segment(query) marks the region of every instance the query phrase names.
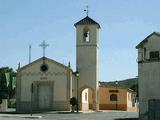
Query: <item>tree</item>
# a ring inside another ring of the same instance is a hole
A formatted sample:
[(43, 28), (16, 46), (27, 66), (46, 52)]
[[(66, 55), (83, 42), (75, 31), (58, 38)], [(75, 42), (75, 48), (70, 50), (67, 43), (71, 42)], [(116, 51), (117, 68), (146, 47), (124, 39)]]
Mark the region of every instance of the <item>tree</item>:
[[(15, 93), (15, 89), (13, 89), (13, 76), (14, 78), (16, 74), (15, 73), (12, 68), (7, 67), (4, 67), (0, 68), (0, 99), (7, 99), (9, 96), (9, 98), (13, 97)], [(7, 81), (6, 77), (6, 73), (9, 73), (9, 78)]]
[(8, 92), (7, 83), (5, 75), (5, 69), (4, 68), (0, 68), (0, 98), (2, 99), (6, 99), (7, 97)]

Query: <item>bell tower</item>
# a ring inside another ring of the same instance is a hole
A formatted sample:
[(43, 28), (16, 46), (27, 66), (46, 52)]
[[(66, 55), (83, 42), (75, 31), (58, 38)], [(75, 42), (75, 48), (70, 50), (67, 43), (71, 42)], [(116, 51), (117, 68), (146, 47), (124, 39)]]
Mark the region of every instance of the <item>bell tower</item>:
[(86, 88), (90, 88), (92, 90), (93, 96), (93, 110), (98, 110), (99, 108), (99, 100), (98, 96), (99, 82), (99, 59), (98, 55), (99, 49), (99, 32), (100, 26), (97, 22), (92, 19), (87, 15), (85, 18), (76, 23), (75, 22), (76, 32), (76, 59), (77, 71), (79, 72), (78, 85), (78, 90), (79, 98), (82, 98), (80, 97), (81, 93), (81, 89), (82, 90)]

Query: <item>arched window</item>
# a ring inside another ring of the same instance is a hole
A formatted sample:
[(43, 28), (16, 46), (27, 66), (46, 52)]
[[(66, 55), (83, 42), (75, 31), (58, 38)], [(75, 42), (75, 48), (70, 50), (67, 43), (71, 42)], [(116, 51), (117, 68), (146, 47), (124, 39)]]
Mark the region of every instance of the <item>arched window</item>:
[(84, 36), (84, 42), (90, 42), (90, 33), (89, 29), (84, 29), (83, 38)]
[(117, 101), (117, 95), (115, 94), (111, 94), (110, 97), (110, 101)]

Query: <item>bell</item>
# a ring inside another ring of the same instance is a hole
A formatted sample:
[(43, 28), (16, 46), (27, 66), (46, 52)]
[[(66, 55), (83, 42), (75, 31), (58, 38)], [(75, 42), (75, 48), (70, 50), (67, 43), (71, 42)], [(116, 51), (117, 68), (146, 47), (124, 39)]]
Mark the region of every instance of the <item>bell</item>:
[(88, 37), (88, 33), (86, 31), (84, 34), (84, 37)]

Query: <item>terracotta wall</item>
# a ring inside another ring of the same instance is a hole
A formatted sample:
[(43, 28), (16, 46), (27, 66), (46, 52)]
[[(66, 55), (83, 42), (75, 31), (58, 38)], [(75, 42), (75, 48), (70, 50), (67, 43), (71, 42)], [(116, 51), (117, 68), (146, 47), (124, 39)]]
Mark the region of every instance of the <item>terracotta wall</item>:
[(119, 105), (113, 104), (100, 104), (99, 107), (100, 110), (118, 110), (127, 111), (127, 107), (126, 104), (117, 104)]
[[(137, 108), (131, 106), (131, 102), (132, 102), (130, 97), (128, 96), (131, 96), (132, 92), (127, 89), (123, 88), (109, 87), (99, 87), (99, 109), (102, 110), (117, 110), (128, 111), (133, 112), (137, 111)], [(88, 92), (89, 100), (89, 109), (92, 109), (93, 107), (93, 97), (94, 97), (92, 92), (89, 88), (89, 94)], [(117, 101), (111, 101), (110, 99), (110, 95), (112, 94), (116, 94), (117, 96)]]
[[(127, 89), (112, 87), (100, 87), (99, 90), (99, 99), (100, 97), (99, 106), (100, 110), (120, 110), (127, 111)], [(110, 99), (110, 95), (112, 94), (116, 94), (117, 96), (117, 101), (111, 101)]]

